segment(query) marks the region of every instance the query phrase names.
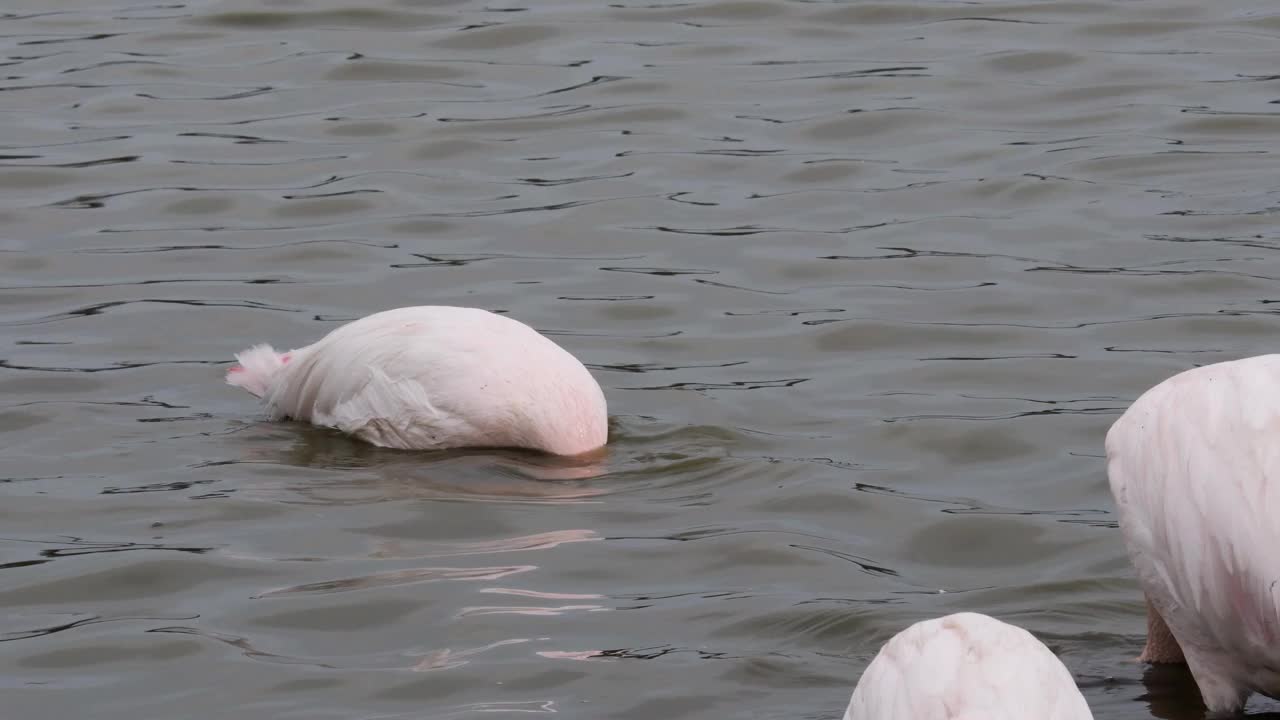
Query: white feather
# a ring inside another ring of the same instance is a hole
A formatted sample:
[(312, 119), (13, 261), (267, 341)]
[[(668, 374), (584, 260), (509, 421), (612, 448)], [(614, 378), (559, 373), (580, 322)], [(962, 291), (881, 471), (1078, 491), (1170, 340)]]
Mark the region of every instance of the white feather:
[(263, 397), (274, 384), (278, 371), (286, 365), (283, 357), (268, 344), (259, 344), (235, 355), (239, 365), (234, 367), (228, 372), (226, 377), (228, 384), (241, 387), (257, 397)]
[(1067, 669), (1052, 652), (1027, 631), (979, 613), (961, 613), (916, 623), (889, 640), (864, 672), (851, 698), (843, 720), (1084, 720), (1092, 720), (1091, 712)]
[(1211, 711), (1238, 712), (1252, 691), (1280, 697), (1280, 615), (1276, 592), (1280, 574), (1280, 524), (1280, 488), (1280, 355), (1270, 355), (1192, 369), (1166, 380), (1142, 395), (1109, 430), (1106, 441), (1109, 480), (1119, 513), (1120, 525), (1138, 578), (1151, 604), (1178, 643)]
[[(607, 411), (602, 391), (588, 370), (572, 355), (521, 322), (479, 309), (425, 305), (381, 312), (337, 328), (316, 343), (287, 353), (273, 372), (263, 376), (264, 398), (272, 418), (291, 418), (338, 429), (379, 446), (407, 449), (432, 449), (467, 446), (526, 447), (569, 456), (596, 449), (607, 441)], [(244, 370), (227, 373), (231, 384), (250, 374), (247, 364)]]

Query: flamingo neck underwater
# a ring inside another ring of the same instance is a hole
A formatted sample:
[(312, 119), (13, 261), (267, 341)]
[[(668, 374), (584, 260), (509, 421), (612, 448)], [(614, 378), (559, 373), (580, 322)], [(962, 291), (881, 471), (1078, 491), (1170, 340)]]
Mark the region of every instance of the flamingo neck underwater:
[(1147, 641), (1139, 660), (1145, 662), (1164, 664), (1186, 664), (1185, 656), (1178, 642), (1159, 613), (1149, 599), (1146, 601), (1147, 611)]

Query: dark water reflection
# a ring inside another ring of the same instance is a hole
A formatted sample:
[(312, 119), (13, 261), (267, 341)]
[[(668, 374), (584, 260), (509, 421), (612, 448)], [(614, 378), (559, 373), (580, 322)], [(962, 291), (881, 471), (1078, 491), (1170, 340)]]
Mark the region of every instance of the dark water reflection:
[[(1274, 63), (1280, 16), (1267, 2), (807, 2), (798, 0), (497, 4), (442, 0), (125, 3), (17, 1), (0, 10), (0, 399), (1, 403), (0, 648), (6, 717), (193, 718), (456, 718), (512, 712), (587, 718), (838, 718), (858, 675), (880, 644), (908, 622), (948, 612), (978, 609), (1030, 627), (1064, 657), (1100, 719), (1201, 717), (1186, 671), (1139, 666), (1143, 607), (1121, 546), (1099, 456), (1105, 427), (1145, 387), (1184, 368), (1272, 350), (1277, 263)], [(370, 448), (325, 431), (257, 421), (249, 398), (220, 383), (232, 353), (258, 341), (298, 347), (343, 322), (390, 306), (468, 304), (510, 314), (541, 329), (584, 359), (605, 387), (614, 416), (609, 451), (582, 463), (509, 452), (403, 453)]]

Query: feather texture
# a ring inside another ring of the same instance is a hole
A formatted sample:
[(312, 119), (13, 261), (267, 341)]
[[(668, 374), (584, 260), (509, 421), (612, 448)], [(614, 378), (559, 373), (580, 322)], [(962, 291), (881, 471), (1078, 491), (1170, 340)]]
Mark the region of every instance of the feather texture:
[(240, 364), (229, 369), (226, 378), (228, 384), (242, 388), (257, 397), (263, 397), (275, 383), (276, 374), (285, 366), (287, 355), (278, 354), (270, 344), (258, 344), (234, 356)]
[(406, 449), (435, 449), (467, 446), (522, 447), (571, 456), (601, 447), (607, 439), (607, 407), (598, 383), (576, 358), (525, 324), (484, 310), (441, 306), (398, 308), (371, 315), (337, 328), (316, 343), (291, 351), (274, 363), (265, 355), (274, 353), (269, 346), (258, 346), (238, 356), (244, 369), (228, 371), (227, 381), (262, 396), (272, 419), (291, 418), (341, 430), (379, 446)]
[[(1275, 552), (1280, 536), (1280, 354), (1204, 366), (1174, 376), (1143, 394), (1110, 428), (1106, 441), (1108, 474), (1129, 555), (1153, 613), (1153, 625), (1172, 632), (1211, 712), (1240, 711), (1252, 691), (1280, 698), (1280, 594), (1280, 557)], [(1151, 637), (1144, 658), (1153, 656)]]
[(887, 642), (863, 674), (851, 698), (843, 720), (1070, 720), (1092, 720), (1092, 715), (1074, 680), (1061, 661), (1029, 632), (982, 614), (960, 613), (916, 623)]

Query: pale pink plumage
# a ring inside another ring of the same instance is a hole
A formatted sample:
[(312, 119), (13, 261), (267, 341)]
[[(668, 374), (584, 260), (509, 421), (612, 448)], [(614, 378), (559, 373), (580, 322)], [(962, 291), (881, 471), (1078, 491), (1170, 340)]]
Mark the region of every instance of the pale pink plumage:
[(438, 449), (454, 447), (523, 447), (560, 455), (575, 455), (599, 448), (607, 441), (607, 410), (603, 393), (589, 371), (571, 354), (521, 322), (479, 309), (441, 306), (406, 307), (374, 314), (339, 327), (314, 344), (281, 354), (262, 344), (236, 355), (240, 364), (228, 370), (226, 381), (264, 399), (272, 419), (289, 418), (338, 429), (376, 445), (404, 449)]
[(1280, 354), (1204, 366), (1178, 374), (1147, 391), (1113, 424), (1106, 437), (1109, 478), (1129, 554), (1148, 601), (1149, 637), (1142, 659), (1157, 662), (1187, 662), (1210, 712), (1239, 712), (1253, 691), (1280, 698), (1280, 459)]
[(1091, 712), (1068, 670), (1052, 652), (1027, 631), (982, 614), (960, 613), (913, 624), (886, 643), (861, 677), (844, 716), (844, 720), (1092, 720)]

